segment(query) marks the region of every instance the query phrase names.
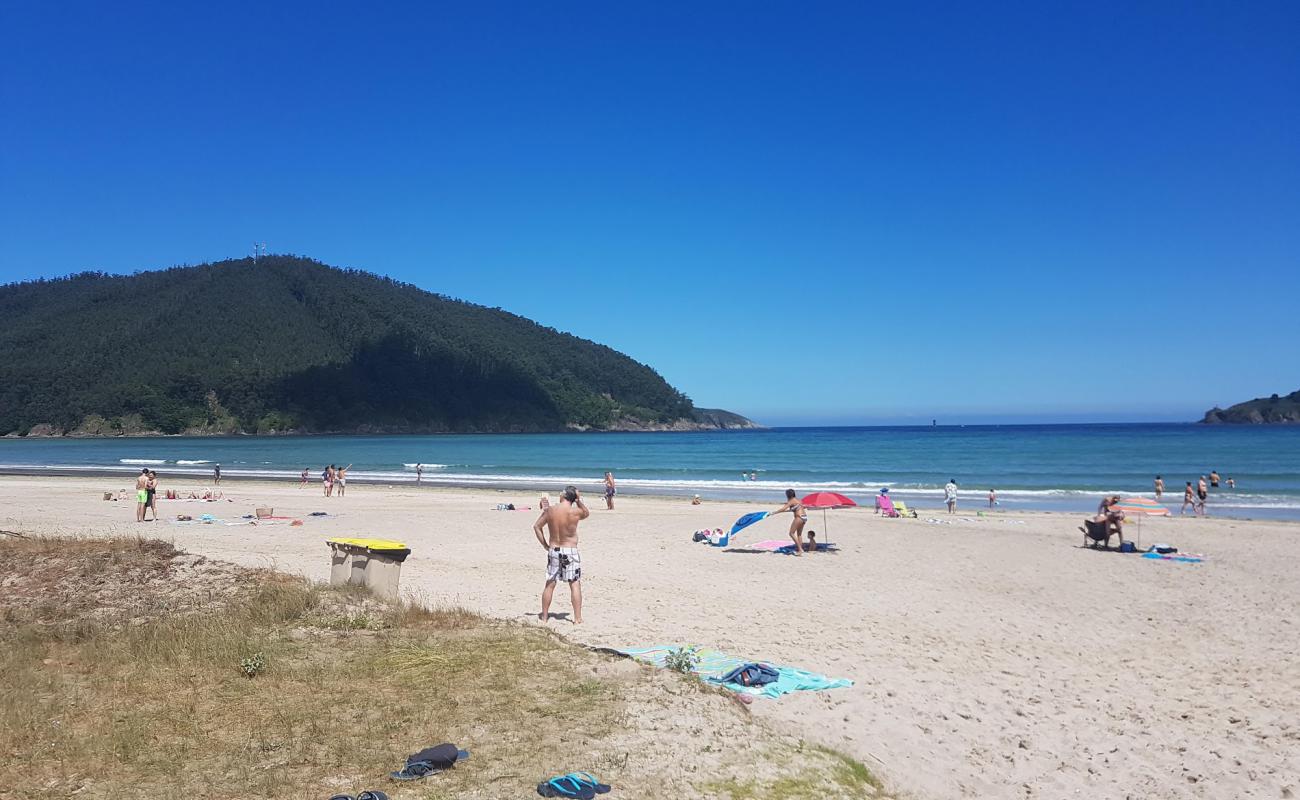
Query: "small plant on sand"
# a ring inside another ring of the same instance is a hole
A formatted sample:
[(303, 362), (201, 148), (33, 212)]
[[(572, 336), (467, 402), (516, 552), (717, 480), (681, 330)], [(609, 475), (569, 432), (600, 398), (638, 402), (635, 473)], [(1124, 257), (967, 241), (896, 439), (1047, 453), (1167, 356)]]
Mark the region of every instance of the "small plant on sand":
[(695, 667), (700, 661), (695, 646), (679, 648), (670, 652), (665, 659), (665, 668), (683, 674), (689, 674), (693, 672)]
[(252, 678), (264, 671), (266, 667), (267, 663), (264, 653), (258, 652), (241, 660), (239, 665), (242, 672), (247, 678)]

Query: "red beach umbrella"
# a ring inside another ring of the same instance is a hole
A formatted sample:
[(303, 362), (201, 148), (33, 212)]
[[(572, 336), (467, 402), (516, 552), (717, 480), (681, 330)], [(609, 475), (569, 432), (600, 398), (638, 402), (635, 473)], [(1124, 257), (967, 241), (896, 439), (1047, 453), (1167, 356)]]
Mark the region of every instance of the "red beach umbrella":
[(824, 524), (828, 545), (830, 542), (826, 511), (830, 509), (856, 507), (857, 503), (847, 496), (833, 492), (814, 492), (801, 499), (802, 504), (807, 508), (823, 510)]

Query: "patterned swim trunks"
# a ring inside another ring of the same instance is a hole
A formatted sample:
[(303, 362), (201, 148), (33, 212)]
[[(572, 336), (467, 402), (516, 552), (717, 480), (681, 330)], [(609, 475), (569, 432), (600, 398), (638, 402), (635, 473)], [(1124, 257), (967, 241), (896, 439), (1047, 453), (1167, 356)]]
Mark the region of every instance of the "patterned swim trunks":
[(577, 548), (565, 547), (548, 549), (547, 582), (558, 580), (569, 582), (581, 580), (581, 567), (580, 556)]

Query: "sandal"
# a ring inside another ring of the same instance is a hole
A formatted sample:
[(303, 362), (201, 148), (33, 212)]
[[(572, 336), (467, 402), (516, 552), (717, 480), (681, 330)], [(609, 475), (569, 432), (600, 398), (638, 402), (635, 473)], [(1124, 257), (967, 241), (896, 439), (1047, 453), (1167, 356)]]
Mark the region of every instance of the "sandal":
[(592, 800), (596, 793), (591, 787), (585, 785), (569, 775), (553, 778), (537, 785), (537, 792), (540, 796), (548, 798), (579, 798), (583, 800)]
[(582, 786), (589, 788), (597, 794), (606, 794), (612, 790), (611, 785), (600, 783), (596, 776), (586, 772), (573, 772), (564, 777), (576, 782)]

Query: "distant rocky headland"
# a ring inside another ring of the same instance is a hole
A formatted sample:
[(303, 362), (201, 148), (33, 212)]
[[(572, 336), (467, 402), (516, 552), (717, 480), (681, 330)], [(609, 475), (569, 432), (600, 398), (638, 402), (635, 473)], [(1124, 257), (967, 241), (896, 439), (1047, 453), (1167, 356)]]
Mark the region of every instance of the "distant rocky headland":
[(1206, 412), (1201, 424), (1300, 424), (1300, 389), (1288, 395), (1282, 396), (1274, 394), (1266, 398), (1259, 398), (1236, 404), (1226, 409), (1214, 408)]

